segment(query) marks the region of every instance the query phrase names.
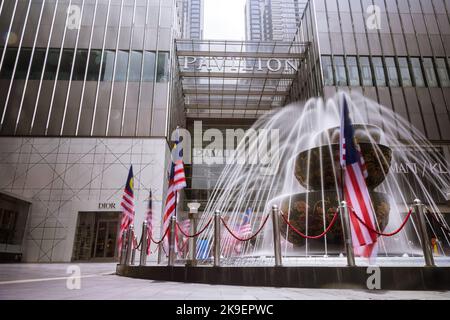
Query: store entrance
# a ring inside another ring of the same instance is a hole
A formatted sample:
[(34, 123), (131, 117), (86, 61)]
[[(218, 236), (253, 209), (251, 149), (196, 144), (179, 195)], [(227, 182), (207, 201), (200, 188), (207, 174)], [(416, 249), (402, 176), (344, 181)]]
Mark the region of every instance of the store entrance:
[(80, 212), (78, 216), (78, 220), (72, 259), (74, 261), (116, 261), (118, 256), (117, 247), (117, 237), (119, 233), (120, 221), (120, 212)]

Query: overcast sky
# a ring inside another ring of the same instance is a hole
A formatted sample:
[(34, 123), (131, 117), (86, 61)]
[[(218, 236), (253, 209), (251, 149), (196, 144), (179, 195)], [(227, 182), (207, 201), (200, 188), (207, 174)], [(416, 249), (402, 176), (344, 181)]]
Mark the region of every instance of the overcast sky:
[(244, 12), (245, 0), (204, 0), (205, 4), (204, 19), (204, 39), (235, 40), (245, 40), (245, 14)]

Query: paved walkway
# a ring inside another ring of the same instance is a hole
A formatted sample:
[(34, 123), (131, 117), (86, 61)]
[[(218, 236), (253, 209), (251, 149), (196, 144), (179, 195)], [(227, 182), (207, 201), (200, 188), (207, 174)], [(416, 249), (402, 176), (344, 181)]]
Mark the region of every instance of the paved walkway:
[[(443, 299), (450, 300), (450, 292), (410, 291), (385, 291), (318, 289), (308, 289), (231, 286), (165, 282), (126, 278), (115, 275), (115, 264), (107, 263), (84, 263), (80, 264), (0, 264), (0, 299), (115, 299), (158, 299), (171, 300), (234, 299), (247, 299), (251, 300), (260, 299), (318, 299), (322, 300), (331, 299)], [(80, 289), (67, 289), (74, 285), (67, 271), (70, 266), (79, 266), (81, 272)]]

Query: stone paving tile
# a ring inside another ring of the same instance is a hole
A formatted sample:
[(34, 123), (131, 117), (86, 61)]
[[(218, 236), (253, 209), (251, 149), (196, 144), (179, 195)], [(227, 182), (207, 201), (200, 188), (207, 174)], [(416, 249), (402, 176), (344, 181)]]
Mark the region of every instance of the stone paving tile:
[[(349, 289), (342, 290), (336, 289), (311, 289), (289, 288), (251, 287), (168, 282), (126, 278), (113, 275), (115, 264), (80, 264), (82, 276), (90, 276), (81, 279), (81, 290), (68, 290), (66, 286), (66, 279), (60, 279), (44, 281), (46, 279), (68, 277), (66, 271), (69, 264), (17, 264), (15, 265), (0, 265), (0, 299), (109, 299), (147, 299), (170, 300), (205, 300), (209, 299), (256, 300), (288, 300), (292, 299), (299, 300), (318, 299), (322, 300), (333, 299), (441, 299), (450, 300), (450, 292), (414, 291), (376, 291)], [(5, 281), (22, 280), (29, 280), (31, 279), (40, 279), (43, 281), (15, 283), (5, 283)]]

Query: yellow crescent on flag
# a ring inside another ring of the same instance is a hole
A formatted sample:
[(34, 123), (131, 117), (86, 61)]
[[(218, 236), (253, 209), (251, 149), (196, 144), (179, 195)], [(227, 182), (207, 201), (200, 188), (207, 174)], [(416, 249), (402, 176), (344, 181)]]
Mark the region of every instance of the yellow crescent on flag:
[(132, 189), (130, 190), (134, 190), (134, 178), (133, 176), (130, 180), (129, 187)]

